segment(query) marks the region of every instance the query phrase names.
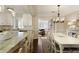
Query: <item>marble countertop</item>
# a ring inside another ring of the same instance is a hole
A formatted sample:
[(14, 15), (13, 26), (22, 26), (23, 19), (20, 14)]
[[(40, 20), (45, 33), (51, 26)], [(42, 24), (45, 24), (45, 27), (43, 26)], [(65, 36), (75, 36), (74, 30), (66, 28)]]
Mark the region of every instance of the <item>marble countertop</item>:
[[(12, 31), (10, 34), (8, 31), (7, 35), (8, 35), (5, 40), (1, 38), (0, 39), (0, 53), (5, 53), (12, 49), (14, 47), (26, 37), (27, 37), (28, 33), (27, 35), (27, 32), (22, 32)], [(5, 33), (6, 33), (6, 32), (5, 31)], [(3, 35), (4, 37), (4, 34)], [(7, 38), (8, 38), (8, 39), (7, 40)], [(2, 39), (2, 40), (1, 41), (1, 39)]]

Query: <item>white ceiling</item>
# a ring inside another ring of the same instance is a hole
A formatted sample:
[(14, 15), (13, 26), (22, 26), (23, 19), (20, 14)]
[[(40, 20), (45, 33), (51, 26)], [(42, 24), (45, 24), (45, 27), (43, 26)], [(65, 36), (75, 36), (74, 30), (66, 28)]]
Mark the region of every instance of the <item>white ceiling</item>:
[[(56, 5), (42, 5), (40, 6), (36, 6), (37, 12), (38, 15), (41, 16), (57, 16), (57, 10), (58, 10)], [(60, 8), (60, 15), (62, 16), (66, 16), (77, 11), (78, 11), (79, 11), (79, 6), (77, 5), (61, 5)], [(78, 13), (79, 12), (77, 12), (77, 13)]]
[[(6, 7), (13, 8), (16, 12), (21, 14), (22, 13), (32, 13), (33, 15), (37, 15), (39, 17), (44, 17), (48, 18), (57, 16), (57, 5), (6, 5)], [(60, 12), (61, 16), (66, 16), (72, 13), (76, 13), (74, 12), (78, 13), (79, 9), (79, 5), (61, 5), (60, 8)]]
[(14, 9), (15, 12), (20, 14), (24, 13), (28, 13), (29, 12), (28, 7), (27, 5), (5, 5), (5, 8), (9, 8)]

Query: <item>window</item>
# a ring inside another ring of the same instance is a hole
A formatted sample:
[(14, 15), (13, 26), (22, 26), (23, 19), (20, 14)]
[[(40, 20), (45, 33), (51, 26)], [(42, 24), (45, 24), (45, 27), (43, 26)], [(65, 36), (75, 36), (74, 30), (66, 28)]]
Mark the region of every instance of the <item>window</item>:
[(38, 21), (38, 29), (44, 29), (48, 30), (48, 20), (44, 20), (40, 19)]
[(18, 26), (20, 29), (24, 29), (28, 30), (32, 28), (32, 16), (29, 14), (23, 14), (22, 18), (18, 20)]
[(23, 19), (22, 19), (18, 21), (18, 28), (24, 28), (23, 23)]

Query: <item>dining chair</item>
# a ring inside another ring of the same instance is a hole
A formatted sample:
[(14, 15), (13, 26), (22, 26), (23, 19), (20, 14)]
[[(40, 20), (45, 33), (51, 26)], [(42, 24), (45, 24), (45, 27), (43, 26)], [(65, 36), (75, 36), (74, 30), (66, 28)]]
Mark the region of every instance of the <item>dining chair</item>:
[(42, 44), (43, 52), (46, 53), (50, 53), (50, 45), (49, 36), (47, 35), (43, 37), (37, 37), (42, 40)]
[[(60, 49), (59, 45), (55, 42), (53, 42), (53, 46), (55, 54), (56, 53), (60, 53)], [(66, 47), (63, 49), (63, 53), (72, 53), (72, 51), (70, 47)]]
[(54, 48), (53, 40), (53, 36), (51, 31), (49, 31), (48, 30), (47, 37), (49, 44), (49, 49), (51, 53), (54, 52), (55, 49)]
[(52, 53), (56, 52), (56, 48), (53, 41), (51, 41), (51, 51)]

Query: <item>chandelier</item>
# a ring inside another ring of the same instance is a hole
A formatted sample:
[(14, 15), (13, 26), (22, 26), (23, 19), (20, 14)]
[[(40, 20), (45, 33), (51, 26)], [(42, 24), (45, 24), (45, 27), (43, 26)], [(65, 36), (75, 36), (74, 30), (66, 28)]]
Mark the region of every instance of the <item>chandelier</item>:
[(64, 19), (61, 19), (60, 16), (60, 5), (57, 5), (58, 10), (57, 17), (55, 20), (52, 21), (55, 23), (64, 23)]

